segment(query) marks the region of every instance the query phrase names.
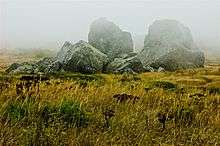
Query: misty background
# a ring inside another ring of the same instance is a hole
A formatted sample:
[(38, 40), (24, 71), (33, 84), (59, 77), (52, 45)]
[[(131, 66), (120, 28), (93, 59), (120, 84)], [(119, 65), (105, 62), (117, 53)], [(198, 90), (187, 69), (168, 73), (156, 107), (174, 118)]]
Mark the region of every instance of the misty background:
[(26, 0), (0, 0), (0, 49), (15, 48), (36, 49), (34, 48), (49, 49), (59, 49), (65, 41), (71, 41), (73, 44), (79, 40), (87, 40), (90, 24), (96, 19), (100, 17), (104, 17), (118, 25), (122, 29), (131, 33), (135, 44), (135, 49), (142, 49), (144, 38), (148, 30), (148, 26), (158, 19), (176, 19), (191, 29), (194, 40), (199, 47), (206, 51), (213, 52), (220, 51), (220, 0), (184, 0), (180, 1), (174, 0), (104, 0)]

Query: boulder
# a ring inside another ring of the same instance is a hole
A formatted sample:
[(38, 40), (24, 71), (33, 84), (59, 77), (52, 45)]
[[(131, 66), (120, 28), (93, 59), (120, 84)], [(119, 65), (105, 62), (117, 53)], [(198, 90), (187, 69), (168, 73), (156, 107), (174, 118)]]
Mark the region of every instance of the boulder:
[[(37, 67), (38, 67), (36, 64), (32, 63), (31, 63), (26, 62), (22, 63), (16, 66), (16, 67), (15, 66), (15, 64), (12, 64), (6, 71), (6, 72), (11, 73), (37, 73), (38, 71)], [(13, 68), (13, 67), (15, 67), (15, 68)], [(14, 69), (12, 70), (12, 68)]]
[(56, 59), (52, 57), (47, 57), (41, 60), (36, 63), (38, 72), (45, 72), (48, 68), (50, 65), (54, 63)]
[(190, 30), (186, 27), (177, 21), (173, 20), (159, 20), (155, 22), (149, 27), (149, 31), (147, 36), (146, 36), (144, 44), (144, 48), (138, 55), (145, 67), (146, 66), (150, 66), (156, 69), (160, 68), (161, 67), (168, 71), (174, 71), (178, 69), (183, 69), (192, 68), (203, 67), (205, 59), (204, 54), (199, 48), (197, 48), (193, 40)]
[(55, 61), (49, 65), (48, 66), (45, 71), (47, 73), (54, 73), (59, 72), (63, 70), (63, 65), (60, 61), (56, 60), (58, 61)]
[(33, 73), (46, 72), (47, 68), (55, 61), (55, 58), (51, 58), (47, 57), (35, 63), (23, 62), (25, 63), (14, 63), (11, 65), (9, 67), (6, 71), (8, 73)]
[(88, 39), (89, 43), (100, 51), (105, 54), (111, 59), (113, 59), (120, 56), (120, 55), (125, 54), (132, 52), (133, 52), (133, 41), (130, 33), (125, 31), (122, 31), (118, 26), (104, 18), (99, 18), (101, 19), (96, 20), (91, 24), (90, 31), (88, 35)]
[(63, 67), (64, 71), (75, 72), (86, 73), (101, 72), (103, 71), (103, 67), (107, 62), (108, 61), (107, 56), (86, 42), (84, 41), (79, 41), (79, 42), (73, 45), (69, 43), (65, 43), (60, 52), (58, 52), (57, 57), (57, 61), (59, 61), (61, 65), (62, 63), (62, 69)]
[(63, 62), (65, 58), (68, 53), (68, 51), (69, 51), (73, 48), (75, 47), (69, 42), (67, 40), (63, 45), (59, 52), (58, 52), (56, 57), (57, 61), (62, 62)]
[(139, 73), (145, 71), (145, 69), (142, 64), (140, 60), (138, 59), (137, 55), (135, 56), (127, 57), (130, 55), (128, 55), (123, 58), (116, 58), (111, 62), (107, 65), (106, 70), (108, 72), (122, 73), (125, 72), (133, 73), (134, 72)]
[(19, 67), (23, 65), (18, 63), (14, 63), (10, 65), (9, 68), (6, 69), (7, 74), (8, 73), (12, 72), (12, 71), (17, 69)]

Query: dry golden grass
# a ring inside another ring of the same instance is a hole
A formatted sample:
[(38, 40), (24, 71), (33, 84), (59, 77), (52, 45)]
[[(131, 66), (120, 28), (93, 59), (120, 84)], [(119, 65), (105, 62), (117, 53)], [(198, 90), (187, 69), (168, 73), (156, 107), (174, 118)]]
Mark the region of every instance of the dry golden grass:
[[(219, 64), (201, 69), (191, 70), (184, 70), (175, 72), (153, 73), (146, 73), (134, 75), (130, 74), (102, 74), (86, 75), (69, 73), (54, 75), (50, 75), (50, 80), (45, 82), (40, 82), (40, 91), (38, 92), (34, 89), (18, 94), (16, 92), (16, 84), (20, 82), (19, 79), (21, 75), (9, 75), (1, 72), (0, 79), (0, 145), (83, 145), (87, 146), (94, 145), (211, 145), (220, 145), (220, 75)], [(136, 102), (129, 100), (119, 103), (113, 96), (116, 94), (122, 94), (126, 94), (141, 97)], [(163, 128), (163, 119), (165, 122), (165, 128)], [(165, 117), (158, 117), (159, 113)]]

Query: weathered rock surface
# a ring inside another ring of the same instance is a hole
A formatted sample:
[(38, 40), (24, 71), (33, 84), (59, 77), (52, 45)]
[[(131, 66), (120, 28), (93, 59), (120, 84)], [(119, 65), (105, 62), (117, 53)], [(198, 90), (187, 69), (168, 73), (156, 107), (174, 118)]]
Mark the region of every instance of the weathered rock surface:
[(101, 72), (103, 71), (103, 67), (107, 62), (107, 56), (86, 42), (84, 41), (79, 41), (79, 42), (73, 45), (68, 43), (65, 43), (60, 52), (58, 52), (57, 59), (62, 65), (64, 67), (62, 67), (65, 71), (76, 72), (86, 73)]
[(70, 51), (74, 46), (74, 45), (67, 41), (63, 44), (63, 45), (61, 49), (57, 54), (56, 58), (59, 62), (63, 62), (65, 58), (68, 53), (68, 51)]
[(53, 63), (55, 60), (55, 58), (51, 58), (47, 57), (35, 63), (23, 62), (25, 63), (14, 63), (11, 65), (9, 67), (6, 71), (8, 73), (31, 73), (46, 72), (47, 69), (49, 65)]
[(108, 60), (107, 56), (86, 42), (84, 41), (79, 41), (79, 42), (73, 45), (69, 42), (65, 42), (63, 46), (55, 58), (45, 58), (36, 63), (25, 63), (19, 64), (15, 63), (10, 66), (6, 71), (7, 72), (14, 73), (18, 73), (22, 72), (27, 73), (35, 73), (40, 72), (51, 73), (63, 71), (71, 72), (90, 73), (98, 72), (102, 72), (103, 70), (104, 65), (107, 64)]
[(50, 66), (56, 59), (52, 57), (47, 57), (41, 60), (36, 63), (38, 72), (45, 72), (47, 70), (48, 66)]
[(166, 70), (170, 71), (174, 71), (178, 69), (194, 68), (199, 67), (203, 67), (205, 59), (204, 55), (196, 46), (193, 41), (193, 39), (190, 30), (177, 21), (173, 20), (158, 20), (160, 21), (156, 21), (150, 26), (148, 34), (145, 39), (144, 49), (138, 55), (145, 66), (150, 66), (157, 69), (160, 67), (164, 68)]
[(143, 66), (143, 65), (137, 56), (138, 55), (132, 56), (130, 56), (128, 55), (123, 58), (116, 58), (111, 62), (107, 65), (106, 70), (107, 72), (111, 72), (120, 73), (127, 72), (134, 73), (134, 72), (138, 73), (146, 71), (146, 70)]
[(20, 64), (15, 63), (10, 66), (6, 71), (6, 72), (11, 73), (34, 73), (38, 72), (38, 66), (36, 64), (32, 63), (25, 62)]
[(6, 69), (7, 74), (8, 73), (12, 72), (12, 71), (17, 69), (17, 68), (21, 66), (22, 65), (18, 63), (14, 63), (10, 65), (9, 68)]
[(48, 66), (45, 70), (46, 73), (54, 73), (58, 72), (63, 71), (63, 64), (62, 63), (58, 61), (55, 61), (49, 65)]
[(92, 23), (90, 29), (90, 33), (89, 31), (88, 38), (89, 44), (90, 44), (105, 54), (111, 59), (118, 57), (122, 54), (126, 54), (132, 52), (133, 52), (133, 41), (130, 33), (128, 32), (122, 31), (118, 26), (113, 23), (109, 21), (104, 18), (100, 18)]

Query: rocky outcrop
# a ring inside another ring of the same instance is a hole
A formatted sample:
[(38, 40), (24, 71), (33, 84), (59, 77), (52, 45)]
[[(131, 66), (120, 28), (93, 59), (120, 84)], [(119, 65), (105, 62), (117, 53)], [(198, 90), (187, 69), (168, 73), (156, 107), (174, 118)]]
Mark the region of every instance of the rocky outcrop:
[(46, 73), (54, 73), (63, 71), (63, 64), (57, 60), (58, 61), (55, 61), (49, 65), (48, 66), (45, 70)]
[(125, 54), (132, 52), (133, 52), (133, 41), (130, 33), (128, 32), (122, 31), (118, 26), (113, 23), (109, 21), (104, 18), (100, 18), (92, 23), (90, 29), (90, 31), (88, 35), (88, 39), (89, 43), (100, 51), (105, 54), (111, 59), (113, 59), (120, 56), (120, 55)]
[(103, 67), (107, 62), (107, 56), (86, 42), (84, 41), (79, 41), (79, 42), (73, 45), (69, 43), (65, 43), (60, 52), (58, 52), (57, 57), (57, 61), (59, 61), (62, 65), (62, 69), (63, 67), (64, 71), (77, 72), (86, 73), (101, 72), (103, 71)]
[(120, 73), (127, 72), (134, 73), (134, 72), (138, 73), (146, 71), (146, 69), (144, 68), (142, 63), (137, 56), (138, 55), (134, 55), (134, 56), (127, 54), (129, 55), (127, 55), (123, 58), (116, 58), (111, 62), (107, 65), (106, 70), (108, 72)]
[(18, 63), (14, 63), (10, 65), (9, 68), (6, 69), (7, 74), (8, 73), (12, 72), (12, 71), (17, 69), (17, 68), (21, 66), (22, 65)]
[(148, 71), (152, 72), (156, 71), (160, 72), (167, 71), (173, 71), (180, 69), (203, 67), (205, 58), (203, 53), (198, 49), (194, 43), (189, 29), (178, 22), (174, 20), (162, 20), (154, 22), (149, 28), (149, 32), (145, 39), (144, 48), (139, 54), (133, 52), (133, 41), (130, 33), (121, 30), (118, 26), (104, 18), (100, 18), (92, 23), (88, 37), (89, 42), (81, 41), (75, 44), (71, 44), (70, 42), (65, 42), (61, 49), (54, 58), (45, 58), (36, 63), (20, 63), (22, 64), (14, 63), (5, 71), (9, 73), (16, 73), (20, 72), (29, 73), (39, 73), (37, 72), (51, 73), (64, 71), (69, 72), (92, 73), (102, 72), (121, 73), (125, 72), (134, 73), (134, 72), (138, 73)]
[(8, 73), (33, 73), (46, 72), (47, 69), (49, 65), (53, 63), (55, 60), (55, 58), (51, 58), (47, 57), (35, 63), (23, 62), (25, 63), (14, 63), (11, 65), (9, 67), (6, 71)]
[(67, 40), (63, 45), (59, 52), (58, 52), (56, 57), (57, 61), (62, 62), (63, 62), (65, 58), (68, 53), (68, 51), (69, 51), (73, 48), (75, 47), (69, 42)]
[(48, 65), (49, 67), (56, 59), (52, 57), (47, 57), (41, 60), (36, 63), (38, 72), (44, 72), (48, 69)]
[(194, 68), (199, 67), (203, 67), (205, 59), (204, 55), (196, 46), (193, 41), (193, 39), (190, 30), (186, 27), (184, 26), (180, 23), (174, 20), (159, 20), (161, 21), (156, 21), (149, 27), (149, 31), (148, 34), (145, 39), (144, 48), (138, 55), (142, 62), (145, 66), (150, 66), (157, 69), (161, 67), (168, 71), (174, 71), (178, 69)]
[(37, 73), (38, 71), (38, 66), (36, 64), (32, 63), (25, 62), (20, 64), (16, 63), (12, 64), (6, 71), (6, 72), (11, 73)]

